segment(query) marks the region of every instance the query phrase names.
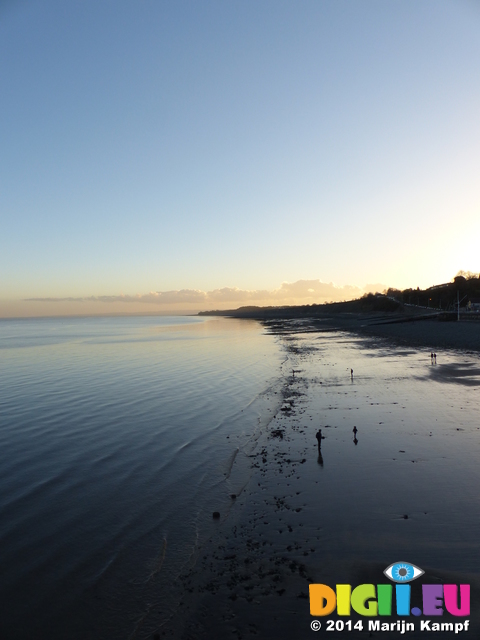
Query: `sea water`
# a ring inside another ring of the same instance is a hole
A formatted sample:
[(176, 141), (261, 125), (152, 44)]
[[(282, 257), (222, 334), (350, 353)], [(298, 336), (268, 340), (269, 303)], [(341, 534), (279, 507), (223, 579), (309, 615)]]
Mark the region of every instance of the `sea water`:
[(267, 397), (283, 357), (274, 337), (265, 335), (258, 322), (229, 319), (186, 317), (91, 318), (0, 320), (0, 557), (1, 639), (61, 639), (150, 637), (146, 631), (167, 619), (179, 606), (181, 591), (179, 576), (194, 563), (201, 544), (214, 532), (213, 510), (223, 518), (248, 479), (248, 465), (240, 462), (276, 407)]

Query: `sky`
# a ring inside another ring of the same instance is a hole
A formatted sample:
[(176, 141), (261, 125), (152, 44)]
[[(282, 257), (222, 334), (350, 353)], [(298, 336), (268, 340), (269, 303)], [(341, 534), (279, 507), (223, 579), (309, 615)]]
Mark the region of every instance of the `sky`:
[(451, 280), (459, 270), (480, 272), (480, 3), (475, 0), (268, 0), (194, 1), (172, 0), (0, 0), (0, 317), (16, 316), (129, 312), (165, 313), (258, 304), (295, 304), (347, 299), (383, 288), (426, 287)]

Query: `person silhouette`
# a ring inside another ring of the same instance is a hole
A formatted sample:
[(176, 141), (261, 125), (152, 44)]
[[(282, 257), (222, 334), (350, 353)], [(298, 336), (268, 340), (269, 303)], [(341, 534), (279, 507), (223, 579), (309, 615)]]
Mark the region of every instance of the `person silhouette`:
[(353, 379), (353, 369), (350, 370), (351, 376), (352, 381)]
[(356, 434), (358, 430), (356, 426), (354, 426), (353, 431), (353, 432), (356, 438)]
[(322, 439), (326, 439), (324, 438), (326, 437), (322, 436), (322, 432), (320, 428), (316, 434), (316, 436), (318, 444), (318, 451), (320, 456), (321, 454), (321, 443)]

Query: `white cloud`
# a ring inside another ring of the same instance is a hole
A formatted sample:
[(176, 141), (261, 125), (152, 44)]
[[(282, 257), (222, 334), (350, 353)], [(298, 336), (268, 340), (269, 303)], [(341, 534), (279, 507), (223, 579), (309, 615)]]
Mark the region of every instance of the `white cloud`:
[(143, 305), (154, 305), (158, 307), (169, 307), (204, 310), (218, 308), (226, 309), (228, 306), (261, 305), (313, 304), (331, 301), (347, 300), (359, 297), (365, 293), (374, 290), (383, 290), (386, 285), (367, 285), (363, 288), (350, 285), (338, 286), (332, 283), (325, 283), (317, 280), (300, 280), (292, 283), (284, 282), (278, 289), (270, 290), (246, 290), (235, 287), (226, 287), (209, 291), (205, 291), (194, 289), (187, 289), (167, 291), (153, 291), (149, 293), (130, 295), (110, 295), (79, 297), (67, 297), (29, 298), (25, 302), (60, 303), (95, 303), (112, 304), (117, 303)]

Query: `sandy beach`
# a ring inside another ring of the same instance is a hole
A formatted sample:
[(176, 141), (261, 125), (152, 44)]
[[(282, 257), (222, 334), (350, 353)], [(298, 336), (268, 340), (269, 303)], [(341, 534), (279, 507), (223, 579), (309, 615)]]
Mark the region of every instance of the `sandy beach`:
[[(480, 450), (480, 431), (476, 421), (480, 404), (480, 360), (474, 351), (478, 346), (478, 325), (427, 322), (355, 328), (355, 333), (345, 331), (298, 320), (266, 323), (268, 330), (279, 334), (285, 353), (280, 387), (271, 390), (272, 400), (278, 400), (275, 418), (264, 426), (254, 449), (249, 454), (252, 475), (247, 485), (234, 490), (230, 512), (220, 514), (216, 533), (199, 552), (195, 564), (178, 578), (184, 586), (184, 598), (175, 616), (159, 630), (157, 637), (192, 638), (316, 638), (310, 626), (308, 590), (311, 583), (379, 584), (387, 582), (383, 572), (390, 563), (401, 560), (420, 566), (426, 574), (413, 584), (412, 600), (419, 597), (421, 583), (467, 583), (471, 585), (470, 637), (479, 637), (480, 553), (477, 537), (480, 515), (476, 507), (478, 479), (477, 461)], [(364, 631), (355, 631), (355, 637), (375, 637), (364, 620)], [(408, 637), (421, 637), (418, 618), (408, 617), (417, 627)], [(320, 427), (324, 438), (319, 455), (315, 434)], [(437, 365), (431, 362), (430, 349), (437, 350)], [(451, 637), (444, 633), (429, 632), (429, 637)], [(401, 633), (392, 631), (380, 637), (401, 637)], [(234, 466), (231, 487), (235, 485)]]

